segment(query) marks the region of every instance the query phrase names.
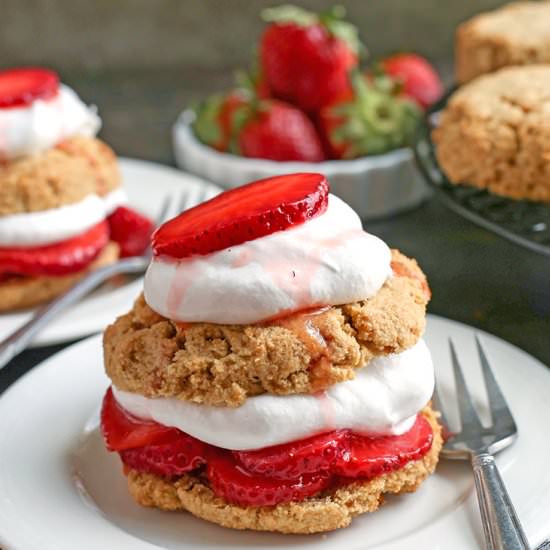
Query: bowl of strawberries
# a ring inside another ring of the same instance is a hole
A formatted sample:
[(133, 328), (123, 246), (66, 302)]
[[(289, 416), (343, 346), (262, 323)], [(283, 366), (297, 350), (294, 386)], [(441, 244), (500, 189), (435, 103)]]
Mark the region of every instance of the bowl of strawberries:
[(344, 19), (345, 14), (341, 6), (317, 15), (296, 6), (285, 5), (265, 10), (261, 14), (267, 25), (260, 38), (254, 70), (247, 74), (242, 72), (234, 89), (208, 97), (191, 109), (182, 112), (173, 128), (174, 151), (178, 166), (224, 187), (235, 187), (256, 179), (294, 172), (321, 172), (330, 179), (332, 191), (354, 207), (363, 219), (381, 217), (411, 208), (421, 203), (430, 193), (416, 169), (410, 147), (425, 108), (441, 97), (443, 87), (435, 70), (424, 58), (412, 53), (399, 53), (363, 68), (360, 62), (364, 52), (356, 27)]

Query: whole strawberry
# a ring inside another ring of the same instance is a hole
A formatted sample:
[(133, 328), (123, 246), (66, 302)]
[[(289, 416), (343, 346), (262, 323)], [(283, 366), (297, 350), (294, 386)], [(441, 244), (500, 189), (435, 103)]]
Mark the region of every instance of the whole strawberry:
[(319, 124), (325, 143), (329, 146), (333, 159), (351, 159), (371, 154), (381, 154), (406, 145), (412, 137), (422, 113), (415, 103), (408, 99), (394, 95), (392, 86), (377, 86), (376, 81), (370, 81), (363, 75), (357, 72), (351, 76), (352, 90), (324, 108), (319, 115)]
[(231, 133), (234, 126), (234, 118), (237, 117), (240, 110), (250, 102), (250, 96), (247, 90), (241, 89), (237, 89), (225, 94), (217, 94), (209, 97), (198, 105), (195, 109), (195, 119), (193, 123), (193, 130), (195, 135), (201, 142), (222, 152), (228, 151), (231, 138)]
[(316, 162), (324, 160), (324, 152), (315, 128), (310, 119), (300, 110), (286, 103), (276, 100), (264, 100), (252, 103), (239, 119), (239, 127), (236, 129), (231, 151), (246, 157), (269, 159), (277, 161), (293, 161)]
[(348, 75), (349, 70), (357, 66), (360, 47), (356, 28), (342, 19), (344, 13), (342, 8), (334, 8), (331, 12), (317, 15), (297, 7), (287, 5), (265, 10), (262, 15), (263, 19), (271, 23), (263, 33), (260, 44), (260, 61), (262, 73), (273, 96), (289, 102), (310, 113), (314, 113), (333, 101), (349, 88)]
[(417, 102), (419, 106), (425, 109), (438, 100), (441, 96), (443, 92), (443, 85), (437, 73), (430, 63), (424, 58), (416, 54), (410, 53), (400, 53), (384, 59), (380, 62), (380, 66), (383, 72), (399, 82), (402, 87), (402, 93)]

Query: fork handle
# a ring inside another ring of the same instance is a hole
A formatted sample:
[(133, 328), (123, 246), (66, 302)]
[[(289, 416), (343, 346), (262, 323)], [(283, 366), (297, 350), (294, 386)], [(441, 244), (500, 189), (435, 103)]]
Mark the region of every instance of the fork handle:
[(83, 278), (67, 291), (36, 311), (31, 319), (0, 342), (0, 370), (14, 357), (26, 348), (37, 333), (41, 330), (55, 317), (69, 306), (76, 302), (110, 277), (122, 273), (143, 273), (148, 262), (144, 257), (133, 257), (124, 259), (91, 272)]
[(485, 537), (487, 550), (529, 550), (529, 545), (526, 537), (501, 477), (493, 456), (487, 453), (472, 454), (472, 463), (475, 483)]

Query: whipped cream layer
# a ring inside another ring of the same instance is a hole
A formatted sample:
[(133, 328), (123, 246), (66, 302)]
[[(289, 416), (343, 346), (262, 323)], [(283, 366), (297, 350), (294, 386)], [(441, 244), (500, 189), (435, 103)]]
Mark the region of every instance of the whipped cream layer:
[(306, 438), (315, 434), (337, 429), (349, 429), (355, 432), (374, 435), (401, 435), (411, 428), (419, 411), (430, 401), (434, 387), (434, 372), (430, 353), (424, 341), (420, 340), (414, 347), (402, 353), (374, 358), (366, 367), (357, 371), (355, 379), (337, 384), (317, 395), (300, 395), (278, 396), (266, 394), (249, 398), (238, 408), (218, 407), (193, 403), (171, 398), (147, 398), (137, 394), (120, 391), (113, 387), (115, 398), (122, 407), (137, 417), (180, 429), (200, 440), (219, 447), (234, 450), (252, 450)]
[(7, 247), (37, 247), (61, 241), (77, 236), (93, 226), (103, 220), (119, 206), (126, 203), (127, 199), (124, 190), (119, 188), (103, 197), (93, 194), (87, 196), (82, 200), (76, 203), (48, 210), (0, 216), (0, 246)]
[(328, 207), (324, 213), (301, 225), (210, 254), (177, 260), (163, 256), (153, 258), (146, 274), (144, 287), (145, 299), (149, 306), (158, 313), (173, 320), (187, 322), (209, 322), (221, 324), (249, 324), (319, 305), (337, 305), (366, 299), (376, 294), (391, 273), (391, 252), (382, 240), (363, 231), (360, 219), (353, 209), (334, 195), (330, 195)]
[(61, 83), (59, 91), (53, 98), (46, 100), (37, 99), (27, 106), (6, 108), (0, 109), (0, 159), (12, 159), (37, 153), (49, 149), (64, 139), (78, 135), (92, 137), (96, 135), (101, 126), (101, 121), (94, 108), (87, 107), (72, 89)]

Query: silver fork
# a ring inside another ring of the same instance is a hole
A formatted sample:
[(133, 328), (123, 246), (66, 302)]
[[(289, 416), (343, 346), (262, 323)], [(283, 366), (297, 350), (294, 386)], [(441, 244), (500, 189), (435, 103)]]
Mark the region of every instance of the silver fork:
[[(442, 457), (454, 459), (469, 459), (472, 463), (475, 484), (487, 548), (489, 550), (529, 550), (529, 545), (495, 462), (493, 455), (512, 444), (517, 436), (517, 428), (513, 417), (491, 369), (486, 355), (476, 334), (476, 344), (482, 368), (491, 416), (491, 426), (483, 426), (472, 402), (456, 352), (453, 342), (449, 340), (450, 350), (456, 388), (456, 394), (461, 420), (461, 431), (451, 433), (442, 450)], [(440, 412), (443, 425), (449, 427), (439, 395), (436, 388), (433, 401), (434, 408)]]
[[(93, 271), (81, 279), (68, 290), (37, 310), (30, 320), (6, 338), (0, 342), (0, 370), (14, 357), (23, 351), (37, 334), (55, 317), (71, 305), (75, 303), (108, 279), (118, 274), (140, 274), (145, 272), (150, 261), (152, 253), (150, 247), (141, 256), (129, 257)], [(198, 192), (182, 193), (176, 208), (170, 208), (172, 200), (169, 196), (165, 198), (155, 219), (155, 225), (158, 226), (169, 218), (209, 198), (213, 194), (207, 190), (202, 189)]]

